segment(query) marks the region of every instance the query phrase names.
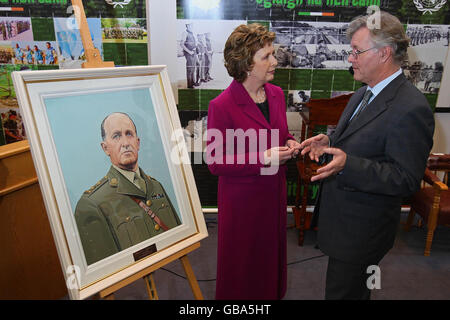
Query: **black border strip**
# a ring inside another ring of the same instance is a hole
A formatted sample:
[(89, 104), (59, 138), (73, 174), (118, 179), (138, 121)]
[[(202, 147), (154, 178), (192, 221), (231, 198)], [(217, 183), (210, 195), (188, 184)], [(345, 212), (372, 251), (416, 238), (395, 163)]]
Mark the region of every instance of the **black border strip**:
[(448, 107), (436, 107), (435, 109), (435, 113), (450, 113), (450, 106)]

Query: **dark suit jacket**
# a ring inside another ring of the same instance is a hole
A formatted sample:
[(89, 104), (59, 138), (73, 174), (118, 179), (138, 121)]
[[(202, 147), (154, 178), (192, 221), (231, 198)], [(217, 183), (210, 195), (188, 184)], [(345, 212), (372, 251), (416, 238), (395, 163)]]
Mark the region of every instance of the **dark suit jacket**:
[(366, 263), (377, 262), (392, 248), (400, 217), (402, 199), (410, 195), (419, 189), (426, 165), (426, 161), (433, 143), (434, 117), (431, 109), (424, 95), (401, 74), (390, 83), (377, 95), (360, 116), (347, 126), (348, 121), (362, 98), (367, 87), (361, 88), (354, 93), (343, 113), (334, 133), (330, 137), (331, 146), (342, 149), (348, 155), (342, 174), (332, 176), (322, 181), (318, 208), (318, 243), (322, 251), (328, 255), (346, 262)]

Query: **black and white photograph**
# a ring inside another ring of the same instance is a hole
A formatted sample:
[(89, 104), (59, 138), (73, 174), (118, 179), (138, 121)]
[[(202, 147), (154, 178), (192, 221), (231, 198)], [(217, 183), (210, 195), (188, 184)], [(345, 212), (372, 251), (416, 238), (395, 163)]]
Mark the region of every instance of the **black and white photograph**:
[(278, 62), (277, 68), (286, 68), (345, 69), (349, 68), (350, 64), (347, 60), (350, 47), (349, 41), (346, 36), (347, 23), (300, 22), (296, 22), (272, 21), (270, 30), (276, 33), (276, 38), (274, 42), (275, 50), (275, 56)]
[(309, 101), (310, 99), (311, 91), (307, 90), (290, 90), (288, 91), (287, 102), (287, 112), (297, 112), (301, 111), (305, 103)]
[(287, 68), (322, 69), (348, 69), (351, 65), (348, 61), (348, 52), (350, 49), (350, 45), (324, 45), (326, 44), (310, 45), (301, 44), (289, 46), (291, 47), (280, 45), (275, 48), (275, 56), (278, 62), (277, 68)]
[(183, 130), (183, 135), (186, 145), (188, 152), (198, 152), (203, 153), (206, 147), (206, 142), (203, 138), (207, 128), (207, 111), (180, 111), (179, 113), (181, 125)]
[(346, 30), (348, 26), (348, 23), (316, 22), (294, 22), (292, 33), (292, 38), (293, 44), (349, 44), (350, 42), (346, 36)]
[(286, 45), (293, 44), (291, 45), (306, 44), (350, 44), (350, 42), (346, 36), (346, 30), (348, 26), (348, 23), (336, 23), (328, 22), (330, 23), (318, 22), (295, 22), (273, 21), (272, 20), (270, 30), (276, 33), (277, 37), (275, 43)]
[(437, 46), (430, 51), (429, 48), (413, 47), (408, 48), (408, 61), (403, 67), (406, 77), (424, 93), (438, 93), (444, 68), (444, 63), (448, 48), (444, 46)]
[(410, 47), (435, 46), (444, 46), (448, 47), (450, 40), (450, 26), (446, 25), (427, 25), (409, 24), (406, 31), (407, 35), (410, 39)]
[(276, 38), (274, 41), (274, 45), (279, 44), (285, 46), (290, 46), (293, 42), (293, 22), (291, 21), (272, 21), (270, 27), (270, 31), (274, 32), (276, 34)]
[(178, 59), (177, 64), (177, 85), (179, 89), (191, 88), (192, 89), (220, 89), (225, 88), (230, 84), (232, 79), (228, 74), (223, 62), (223, 49), (228, 35), (238, 26), (242, 24), (246, 24), (246, 21), (234, 20), (229, 21), (223, 20), (218, 20), (211, 24), (211, 20), (177, 20), (177, 55)]

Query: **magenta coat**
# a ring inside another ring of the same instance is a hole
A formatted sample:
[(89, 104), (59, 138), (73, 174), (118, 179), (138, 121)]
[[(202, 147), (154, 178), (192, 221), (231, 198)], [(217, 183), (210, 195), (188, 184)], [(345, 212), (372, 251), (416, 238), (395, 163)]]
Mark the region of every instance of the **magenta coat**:
[[(268, 148), (276, 146), (284, 146), (288, 139), (294, 139), (288, 132), (286, 114), (286, 105), (284, 95), (281, 88), (268, 83), (264, 86), (269, 105), (270, 115), (270, 125), (266, 120), (241, 83), (234, 80), (229, 87), (210, 103), (208, 113), (208, 166), (212, 173), (219, 176), (218, 189), (218, 249), (216, 299), (280, 299), (285, 295), (287, 278), (286, 273), (286, 221), (287, 205), (286, 182), (286, 165), (279, 167), (276, 174), (261, 175), (261, 170), (264, 166), (262, 160), (262, 153)], [(212, 136), (218, 132), (223, 134), (223, 150), (226, 150), (226, 129), (241, 129), (245, 131), (255, 128), (257, 133), (267, 131), (266, 138), (255, 134), (258, 143), (267, 142), (267, 147), (252, 149), (247, 142), (244, 149), (239, 151), (236, 147), (223, 157), (223, 165), (218, 162), (220, 150)], [(279, 129), (278, 139), (272, 138), (270, 132)], [(250, 163), (252, 155), (258, 155), (258, 161)], [(212, 155), (217, 163), (210, 163)], [(237, 164), (238, 159), (246, 162)]]

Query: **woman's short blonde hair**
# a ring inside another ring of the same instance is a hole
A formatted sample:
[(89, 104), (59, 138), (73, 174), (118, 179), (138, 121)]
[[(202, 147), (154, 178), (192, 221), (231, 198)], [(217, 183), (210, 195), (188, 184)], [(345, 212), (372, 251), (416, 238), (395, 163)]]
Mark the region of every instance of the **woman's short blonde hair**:
[(253, 66), (253, 58), (256, 52), (267, 44), (271, 44), (275, 38), (275, 33), (268, 31), (263, 25), (256, 23), (246, 25), (241, 25), (236, 28), (227, 39), (224, 50), (224, 54), (225, 66), (230, 76), (234, 78), (237, 81), (242, 83), (247, 77), (247, 72), (251, 70)]

